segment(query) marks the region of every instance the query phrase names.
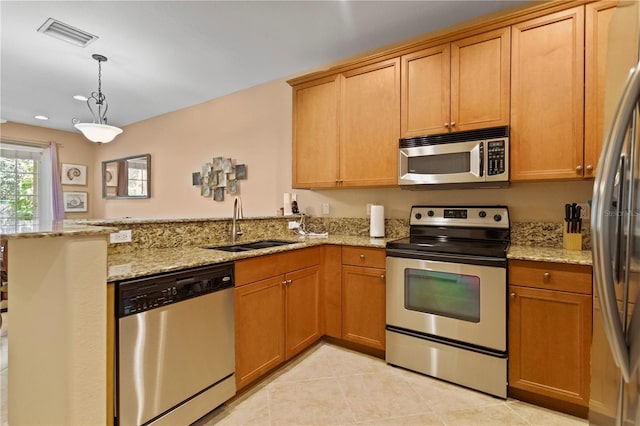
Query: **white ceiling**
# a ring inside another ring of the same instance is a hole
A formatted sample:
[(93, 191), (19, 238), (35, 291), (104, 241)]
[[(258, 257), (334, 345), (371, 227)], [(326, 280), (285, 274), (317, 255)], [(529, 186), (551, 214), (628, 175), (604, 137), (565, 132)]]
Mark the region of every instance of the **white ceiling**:
[[(179, 109), (272, 80), (295, 75), (338, 60), (466, 20), (525, 2), (513, 0), (436, 1), (137, 1), (14, 1), (0, 0), (0, 118), (10, 121), (70, 131), (75, 131), (70, 120), (92, 121), (86, 103), (73, 100), (72, 95), (82, 94), (86, 96), (97, 89), (97, 62), (90, 57), (95, 52), (109, 57), (102, 67), (102, 90), (109, 104), (109, 124), (121, 126)], [(98, 40), (83, 49), (36, 31), (50, 17), (98, 36)], [(48, 115), (49, 121), (34, 120), (36, 114)]]

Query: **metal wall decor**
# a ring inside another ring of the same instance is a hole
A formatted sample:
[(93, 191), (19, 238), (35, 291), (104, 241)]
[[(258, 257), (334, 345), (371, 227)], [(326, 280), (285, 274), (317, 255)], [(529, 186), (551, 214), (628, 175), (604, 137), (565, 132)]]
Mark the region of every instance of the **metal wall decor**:
[(235, 164), (231, 158), (218, 157), (214, 157), (211, 163), (207, 163), (203, 164), (200, 172), (192, 173), (192, 184), (195, 186), (200, 186), (202, 196), (207, 197), (213, 196), (213, 200), (218, 201), (223, 201), (225, 192), (232, 194), (237, 194), (239, 189), (237, 181), (247, 179), (247, 170), (245, 164)]

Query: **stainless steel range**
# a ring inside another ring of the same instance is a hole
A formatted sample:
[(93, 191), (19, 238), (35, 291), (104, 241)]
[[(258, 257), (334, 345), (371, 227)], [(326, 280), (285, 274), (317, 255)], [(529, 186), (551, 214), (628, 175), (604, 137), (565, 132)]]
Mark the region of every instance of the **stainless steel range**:
[(504, 206), (414, 206), (411, 210), (409, 237), (387, 243), (386, 250), (387, 291), (386, 302), (386, 362), (503, 398), (507, 397), (507, 263), (506, 254), (510, 240), (509, 210)]

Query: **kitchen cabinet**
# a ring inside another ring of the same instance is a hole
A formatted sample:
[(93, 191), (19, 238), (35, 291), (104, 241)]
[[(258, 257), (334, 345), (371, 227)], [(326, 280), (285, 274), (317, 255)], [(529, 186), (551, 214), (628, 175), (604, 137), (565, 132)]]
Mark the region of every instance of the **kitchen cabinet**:
[(409, 137), (497, 126), (509, 124), (510, 80), (510, 29), (506, 27), (429, 48), (401, 56), (401, 137)]
[(583, 417), (587, 414), (589, 403), (590, 369), (590, 351), (592, 331), (592, 275), (590, 266), (514, 260), (509, 260), (509, 396)]
[[(605, 111), (604, 105), (605, 83), (605, 74), (607, 58), (607, 49), (609, 24), (613, 15), (617, 1), (601, 1), (587, 4), (585, 10), (585, 110), (584, 177), (593, 177), (596, 172), (596, 168), (601, 150), (604, 133)], [(607, 113), (611, 114), (614, 108), (610, 108)]]
[(349, 70), (333, 76), (294, 86), (293, 91), (293, 188), (319, 188), (388, 186), (397, 184), (397, 147), (399, 135), (400, 105), (400, 72), (399, 57)]
[(512, 25), (511, 88), (511, 136), (510, 141), (511, 163), (511, 181), (568, 178), (583, 178), (584, 75), (584, 6), (579, 6)]
[(359, 247), (342, 247), (342, 339), (376, 349), (385, 350), (386, 302), (385, 259), (385, 253), (383, 249)]
[(116, 326), (115, 321), (116, 316), (115, 311), (115, 283), (107, 283), (106, 295), (107, 305), (107, 318), (106, 322), (107, 326), (106, 334), (107, 338), (107, 342), (106, 389), (107, 389), (106, 396), (107, 397), (105, 425), (110, 426), (114, 425), (114, 408), (115, 402), (114, 398), (115, 376), (115, 330)]
[(322, 316), (320, 308), (321, 294), (320, 266), (321, 248), (317, 247), (241, 260), (235, 263), (235, 274), (236, 368), (236, 385), (239, 390), (259, 378), (278, 365), (289, 359), (319, 339), (323, 333), (321, 328)]

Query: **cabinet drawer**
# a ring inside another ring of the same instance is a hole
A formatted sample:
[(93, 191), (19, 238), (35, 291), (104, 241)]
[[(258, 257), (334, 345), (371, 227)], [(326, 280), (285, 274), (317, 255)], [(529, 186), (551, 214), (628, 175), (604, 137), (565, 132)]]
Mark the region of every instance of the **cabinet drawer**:
[(361, 266), (379, 268), (385, 268), (385, 261), (386, 253), (384, 249), (361, 247), (348, 246), (342, 248), (342, 265), (348, 265)]
[(311, 248), (300, 249), (246, 259), (239, 260), (235, 262), (235, 287), (296, 270), (305, 268), (319, 264), (321, 257), (321, 247), (313, 247)]
[(592, 294), (592, 271), (591, 266), (532, 261), (509, 260), (509, 283), (513, 285), (586, 294)]

